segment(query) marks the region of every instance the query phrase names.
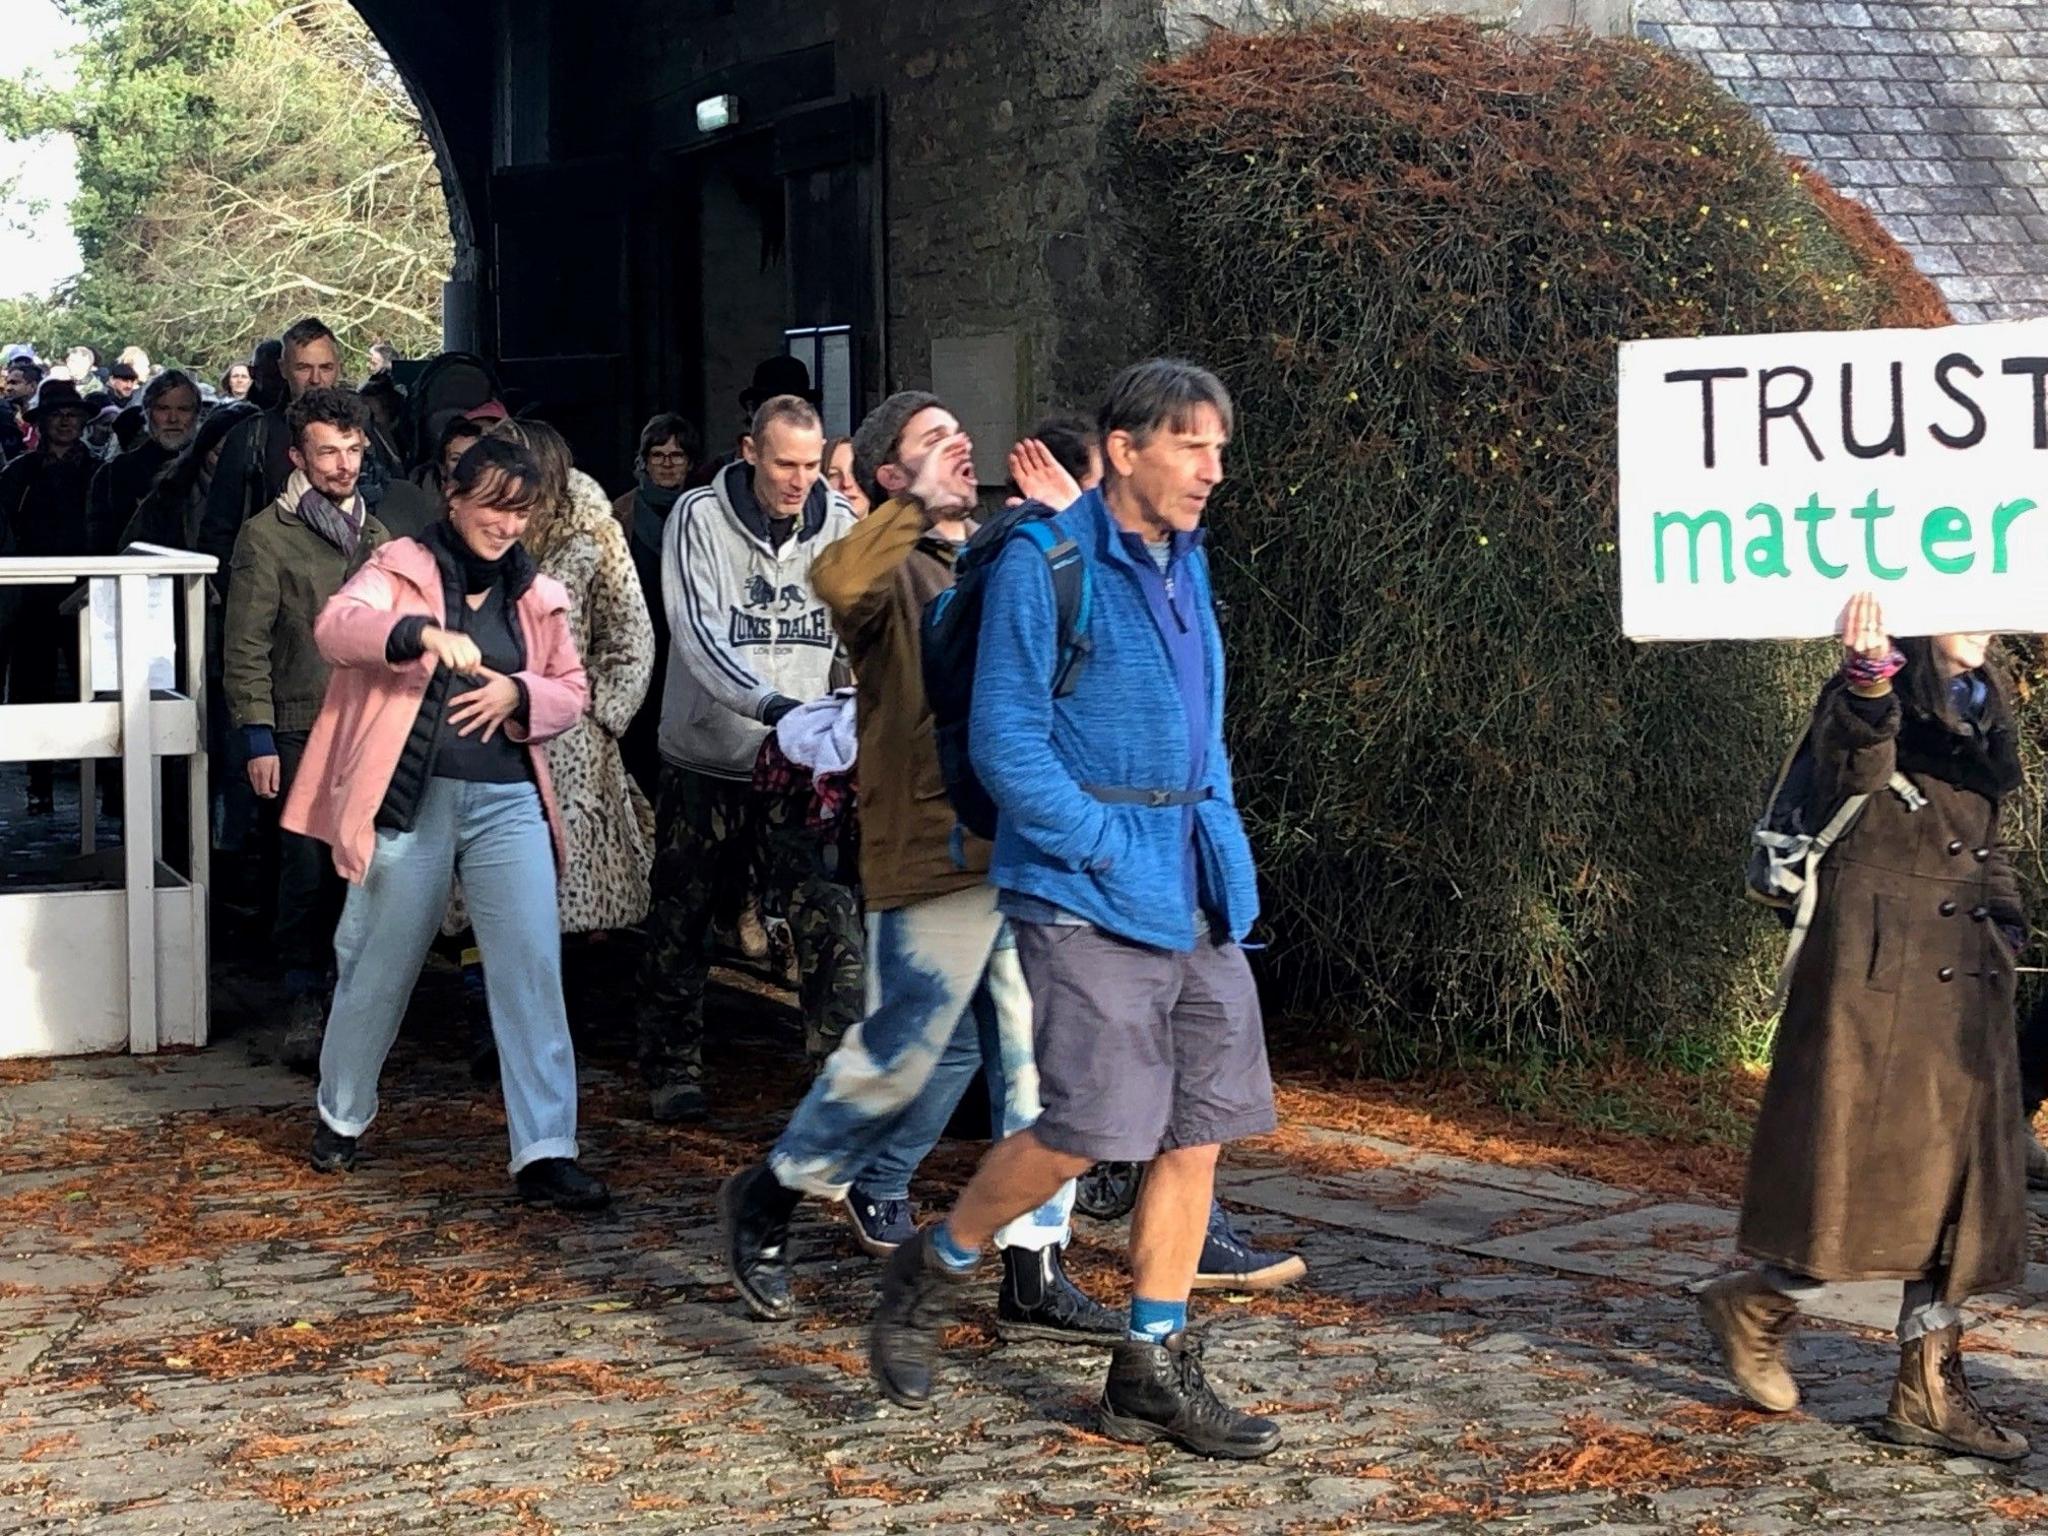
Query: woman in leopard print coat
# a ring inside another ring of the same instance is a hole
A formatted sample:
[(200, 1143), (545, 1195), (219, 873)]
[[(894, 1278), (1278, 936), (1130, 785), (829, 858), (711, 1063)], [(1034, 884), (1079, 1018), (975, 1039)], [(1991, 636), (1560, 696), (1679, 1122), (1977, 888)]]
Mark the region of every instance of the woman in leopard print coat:
[(568, 855), (558, 878), (560, 925), (564, 934), (628, 928), (643, 920), (650, 903), (649, 878), (653, 854), (651, 808), (626, 773), (619, 743), (646, 694), (654, 662), (654, 632), (630, 554), (608, 498), (593, 478), (571, 467), (568, 446), (554, 429), (538, 422), (507, 421), (492, 430), (520, 439), (533, 451), (552, 492), (530, 521), (523, 541), (542, 572), (563, 583), (571, 598), (570, 625), (589, 680), (589, 706), (581, 723), (546, 745), (549, 767), (563, 816)]

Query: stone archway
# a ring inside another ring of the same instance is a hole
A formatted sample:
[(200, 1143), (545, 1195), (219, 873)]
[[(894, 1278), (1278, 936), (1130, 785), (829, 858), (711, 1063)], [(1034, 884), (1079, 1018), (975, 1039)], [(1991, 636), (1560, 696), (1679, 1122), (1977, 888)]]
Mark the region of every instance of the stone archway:
[(460, 350), (489, 351), (495, 339), (492, 307), (485, 299), (489, 276), (487, 199), (492, 157), (493, 26), (485, 6), (482, 19), (463, 20), (451, 7), (418, 4), (416, 0), (352, 0), (416, 103), (440, 169), (453, 243), (453, 257), (443, 305), (443, 344)]

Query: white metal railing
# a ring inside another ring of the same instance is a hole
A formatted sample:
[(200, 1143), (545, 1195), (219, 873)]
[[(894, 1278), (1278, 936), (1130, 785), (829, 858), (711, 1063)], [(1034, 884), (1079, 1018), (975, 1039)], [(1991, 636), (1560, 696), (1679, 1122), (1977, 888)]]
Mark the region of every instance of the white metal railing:
[[(179, 1037), (204, 1040), (207, 950), (205, 901), (210, 843), (205, 661), (207, 578), (218, 570), (215, 558), (148, 544), (133, 544), (117, 557), (0, 557), (0, 587), (111, 581), (119, 697), (98, 700), (92, 670), (94, 614), (89, 601), (78, 608), (80, 699), (75, 703), (0, 705), (0, 761), (81, 761), (81, 849), (92, 853), (96, 793), (91, 759), (116, 754), (122, 761), (127, 1043), (137, 1053), (154, 1052), (159, 1046), (157, 861), (161, 837), (155, 757), (180, 755), (189, 759), (187, 807), (193, 946), (193, 1019)], [(182, 687), (152, 695), (146, 623), (154, 579), (175, 581), (184, 618), (184, 643), (178, 647)], [(0, 892), (0, 907), (21, 897)]]

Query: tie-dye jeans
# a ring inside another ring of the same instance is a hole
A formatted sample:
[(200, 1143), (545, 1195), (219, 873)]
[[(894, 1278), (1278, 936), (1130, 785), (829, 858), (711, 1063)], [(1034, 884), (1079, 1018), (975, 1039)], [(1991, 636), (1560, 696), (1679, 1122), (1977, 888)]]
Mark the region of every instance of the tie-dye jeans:
[[(971, 1077), (975, 1057), (986, 1070), (997, 1132), (1006, 1136), (1031, 1125), (1040, 1111), (1030, 1000), (995, 890), (985, 885), (867, 916), (866, 1016), (848, 1029), (770, 1153), (769, 1166), (784, 1187), (834, 1199), (877, 1162), (912, 1162), (935, 1142)], [(1065, 1242), (1074, 1189), (1070, 1182), (1048, 1204), (1008, 1225), (997, 1236), (998, 1246), (1037, 1249)]]

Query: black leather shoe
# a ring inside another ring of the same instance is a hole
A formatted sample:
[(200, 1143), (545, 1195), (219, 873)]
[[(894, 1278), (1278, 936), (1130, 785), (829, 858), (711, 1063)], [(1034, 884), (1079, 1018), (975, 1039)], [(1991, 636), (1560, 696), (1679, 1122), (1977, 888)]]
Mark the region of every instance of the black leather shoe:
[(870, 1340), (870, 1366), (883, 1394), (901, 1407), (921, 1410), (929, 1405), (933, 1391), (933, 1371), (943, 1327), (956, 1316), (958, 1291), (977, 1276), (980, 1267), (963, 1271), (951, 1270), (932, 1249), (930, 1226), (896, 1249), (884, 1266)]
[(783, 1321), (792, 1316), (790, 1218), (801, 1197), (784, 1188), (765, 1165), (757, 1165), (727, 1178), (718, 1192), (717, 1203), (726, 1273), (755, 1317), (769, 1321)]
[(1114, 1440), (1136, 1444), (1167, 1440), (1200, 1456), (1258, 1460), (1280, 1445), (1280, 1428), (1270, 1420), (1240, 1412), (1220, 1402), (1205, 1380), (1199, 1347), (1183, 1331), (1160, 1343), (1127, 1339), (1117, 1345), (1099, 1409), (1101, 1431)]
[(324, 1173), (350, 1172), (355, 1165), (357, 1153), (357, 1138), (344, 1136), (334, 1132), (323, 1120), (316, 1122), (309, 1159), (313, 1168)]
[(1063, 1269), (1060, 1246), (1034, 1251), (1009, 1248), (1002, 1250), (1004, 1276), (999, 1298), (996, 1331), (1004, 1341), (1041, 1340), (1076, 1343), (1110, 1344), (1127, 1336), (1126, 1314), (1102, 1306), (1078, 1288)]
[(521, 1198), (526, 1204), (547, 1205), (569, 1211), (593, 1211), (605, 1208), (611, 1201), (610, 1189), (603, 1181), (582, 1169), (574, 1160), (566, 1158), (542, 1158), (518, 1170), (516, 1181)]

